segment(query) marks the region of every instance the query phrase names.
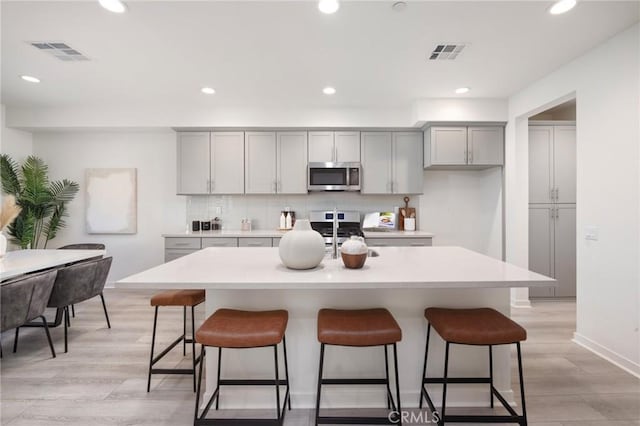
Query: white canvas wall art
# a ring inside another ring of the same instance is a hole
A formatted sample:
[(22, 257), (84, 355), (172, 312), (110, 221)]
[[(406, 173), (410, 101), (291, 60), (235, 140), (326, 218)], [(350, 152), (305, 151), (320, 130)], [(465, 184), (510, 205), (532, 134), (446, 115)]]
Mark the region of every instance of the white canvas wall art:
[(86, 227), (88, 234), (135, 234), (137, 230), (137, 168), (97, 168), (86, 170)]

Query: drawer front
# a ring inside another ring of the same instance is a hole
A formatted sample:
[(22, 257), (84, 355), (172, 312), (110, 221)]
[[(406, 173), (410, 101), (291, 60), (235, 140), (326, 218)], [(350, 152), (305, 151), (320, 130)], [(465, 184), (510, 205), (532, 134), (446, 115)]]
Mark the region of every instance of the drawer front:
[(211, 247), (238, 247), (238, 238), (202, 238), (202, 248)]
[(366, 244), (371, 247), (417, 247), (432, 246), (432, 238), (366, 238)]
[(279, 247), (280, 242), (281, 238), (273, 238), (272, 241), (272, 246), (275, 247)]
[(195, 252), (199, 250), (183, 249), (165, 249), (165, 254), (164, 259), (165, 263), (179, 258)]
[(165, 238), (165, 249), (201, 249), (201, 238), (181, 237), (183, 238)]
[(238, 247), (272, 247), (272, 238), (243, 238), (238, 238)]

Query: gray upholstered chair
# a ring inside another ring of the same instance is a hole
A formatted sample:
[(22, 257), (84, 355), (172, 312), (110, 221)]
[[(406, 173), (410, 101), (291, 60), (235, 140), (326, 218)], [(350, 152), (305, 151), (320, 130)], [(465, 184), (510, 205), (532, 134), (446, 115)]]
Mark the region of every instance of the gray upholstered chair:
[[(60, 247), (57, 249), (87, 250), (103, 250), (107, 247), (101, 243), (78, 243), (76, 244), (71, 244)], [(75, 317), (75, 309), (73, 303), (71, 306), (72, 317), (76, 318)], [(104, 299), (102, 298), (103, 307), (106, 315), (106, 307), (104, 307)], [(107, 322), (109, 323), (108, 315), (107, 317)]]
[(103, 307), (109, 329), (110, 323), (103, 295), (103, 290), (112, 261), (111, 257), (73, 264), (59, 269), (51, 295), (47, 306), (53, 308), (63, 309), (64, 313), (64, 328), (65, 352), (68, 351), (69, 306), (89, 299), (99, 295), (101, 296)]
[(0, 287), (0, 324), (2, 332), (12, 329), (16, 329), (13, 352), (16, 352), (19, 333), (19, 327), (40, 317), (48, 340), (52, 356), (56, 357), (47, 322), (43, 314), (45, 310), (53, 288), (56, 277), (56, 270), (46, 272), (22, 276), (4, 283)]
[(85, 250), (103, 250), (105, 249), (105, 245), (100, 243), (80, 243), (76, 244), (72, 244), (59, 247), (59, 249), (64, 249)]

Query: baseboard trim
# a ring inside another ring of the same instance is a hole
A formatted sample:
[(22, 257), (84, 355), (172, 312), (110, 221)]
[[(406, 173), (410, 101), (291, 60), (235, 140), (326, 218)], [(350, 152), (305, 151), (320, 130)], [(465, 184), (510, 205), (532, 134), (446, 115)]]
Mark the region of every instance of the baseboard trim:
[(640, 364), (635, 363), (627, 358), (614, 352), (586, 337), (575, 332), (573, 338), (573, 342), (583, 347), (593, 353), (613, 364), (636, 377), (640, 378)]
[(532, 307), (531, 302), (529, 299), (512, 299), (511, 302), (511, 307), (516, 308), (530, 308)]

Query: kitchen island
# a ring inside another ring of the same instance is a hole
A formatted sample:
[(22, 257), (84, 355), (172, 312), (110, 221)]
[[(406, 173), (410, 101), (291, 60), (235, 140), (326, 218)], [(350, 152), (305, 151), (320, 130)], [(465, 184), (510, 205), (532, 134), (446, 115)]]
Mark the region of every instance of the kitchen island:
[[(287, 269), (280, 261), (277, 248), (208, 248), (118, 281), (115, 286), (122, 288), (184, 289), (203, 288), (207, 290), (206, 315), (221, 307), (255, 310), (288, 309), (290, 317), (287, 333), (292, 402), (298, 408), (314, 407), (319, 351), (319, 344), (316, 339), (316, 315), (320, 308), (354, 308), (387, 307), (395, 317), (403, 330), (403, 339), (398, 346), (402, 400), (405, 407), (417, 406), (426, 331), (423, 311), (428, 306), (469, 307), (489, 306), (509, 315), (510, 287), (555, 286), (553, 279), (459, 247), (376, 247), (377, 257), (368, 258), (363, 270), (344, 269), (341, 259), (325, 258), (320, 266), (311, 270), (301, 271)], [(360, 349), (327, 347), (328, 356), (325, 366), (325, 377), (338, 377), (348, 371), (371, 377), (383, 374), (384, 354), (380, 348)], [(268, 378), (272, 376), (269, 349), (262, 348), (249, 351), (226, 351), (223, 377), (245, 376)], [(354, 390), (329, 386), (323, 394), (323, 407), (383, 407), (385, 400), (384, 390), (374, 386)], [(455, 347), (452, 351), (452, 374), (485, 375), (488, 369), (485, 348)], [(221, 398), (221, 407), (271, 407), (273, 401), (272, 389), (224, 389)], [(452, 386), (449, 396), (452, 405), (488, 405), (487, 390), (474, 385)], [(510, 399), (510, 364), (509, 347), (497, 347), (494, 353), (495, 386)], [(434, 338), (428, 374), (433, 375), (442, 373), (442, 341)], [(207, 389), (213, 388), (217, 352), (209, 350), (207, 358)]]

